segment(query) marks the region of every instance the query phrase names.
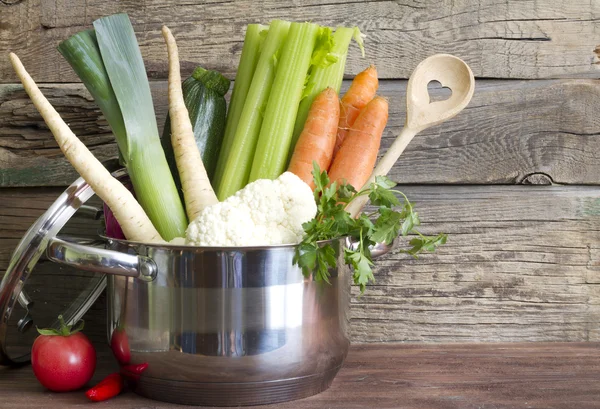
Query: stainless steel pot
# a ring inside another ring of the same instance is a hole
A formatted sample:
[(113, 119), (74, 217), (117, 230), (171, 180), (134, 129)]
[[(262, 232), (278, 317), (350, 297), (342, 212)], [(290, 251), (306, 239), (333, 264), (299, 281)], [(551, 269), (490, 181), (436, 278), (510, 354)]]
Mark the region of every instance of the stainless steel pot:
[[(330, 242), (339, 252), (338, 268), (330, 270), (330, 283), (305, 278), (299, 268), (293, 265), (294, 245), (254, 247), (209, 248), (142, 244), (109, 239), (107, 249), (98, 249), (54, 239), (48, 247), (48, 257), (54, 261), (92, 270), (115, 274), (108, 281), (110, 332), (118, 331), (119, 340), (125, 336), (128, 341), (130, 360), (121, 363), (135, 366), (146, 363), (149, 367), (139, 376), (130, 371), (131, 384), (136, 392), (153, 399), (186, 404), (219, 406), (256, 405), (297, 399), (318, 393), (328, 388), (344, 361), (349, 347), (348, 332), (351, 279), (349, 269), (343, 262), (343, 247), (352, 244), (343, 239)], [(376, 256), (388, 250), (383, 246), (374, 250)]]
[[(108, 274), (108, 313), (109, 341), (133, 390), (152, 399), (185, 404), (220, 406), (254, 405), (281, 402), (309, 396), (327, 389), (344, 361), (349, 347), (348, 333), (351, 273), (343, 261), (343, 247), (353, 245), (345, 239), (330, 241), (338, 253), (338, 267), (330, 271), (330, 283), (305, 278), (299, 268), (292, 263), (295, 245), (220, 248), (146, 244), (107, 239), (104, 249), (61, 239), (55, 236), (57, 229), (42, 229), (38, 227), (36, 243), (42, 243), (50, 260), (90, 271)], [(56, 204), (48, 210), (47, 220), (62, 220), (61, 212), (79, 207), (89, 196), (89, 188), (80, 179), (61, 196), (62, 206)], [(39, 251), (20, 246), (20, 263), (29, 266), (21, 276), (26, 279), (31, 269), (31, 261)], [(13, 287), (10, 303), (0, 304), (0, 308), (8, 312), (20, 296), (20, 288)], [(388, 246), (378, 246), (371, 251), (375, 257), (388, 251)], [(17, 282), (8, 271), (3, 282)], [(148, 367), (140, 373), (134, 369), (145, 363)]]

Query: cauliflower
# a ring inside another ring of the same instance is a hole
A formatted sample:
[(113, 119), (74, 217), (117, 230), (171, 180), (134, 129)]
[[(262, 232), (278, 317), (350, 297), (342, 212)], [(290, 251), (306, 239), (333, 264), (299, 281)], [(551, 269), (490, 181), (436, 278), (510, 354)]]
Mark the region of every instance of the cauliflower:
[(198, 246), (236, 246), (290, 244), (300, 242), (304, 234), (302, 224), (312, 219), (316, 214), (317, 210), (313, 194), (309, 186), (293, 173), (285, 172), (275, 180), (262, 179), (251, 183), (224, 201), (205, 208), (197, 218), (191, 222), (186, 231), (186, 244)]

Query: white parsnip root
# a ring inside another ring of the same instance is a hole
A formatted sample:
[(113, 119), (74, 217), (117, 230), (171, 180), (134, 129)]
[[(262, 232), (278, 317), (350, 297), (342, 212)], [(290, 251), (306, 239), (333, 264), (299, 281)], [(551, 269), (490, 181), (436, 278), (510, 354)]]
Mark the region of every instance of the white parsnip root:
[(189, 114), (184, 102), (182, 88), (178, 50), (174, 37), (168, 27), (163, 26), (162, 31), (167, 47), (169, 63), (168, 88), (169, 112), (171, 124), (171, 141), (184, 196), (187, 215), (190, 221), (196, 219), (205, 207), (218, 203), (217, 197), (213, 189), (202, 161), (200, 152), (196, 144)]
[(108, 171), (76, 136), (41, 92), (18, 58), (14, 53), (10, 53), (10, 58), (13, 68), (20, 79), (25, 90), (51, 131), (54, 137), (65, 156), (76, 170), (91, 187), (98, 196), (109, 206), (120, 225), (126, 238), (130, 240), (151, 243), (163, 242), (163, 240), (142, 208), (130, 191), (111, 175)]

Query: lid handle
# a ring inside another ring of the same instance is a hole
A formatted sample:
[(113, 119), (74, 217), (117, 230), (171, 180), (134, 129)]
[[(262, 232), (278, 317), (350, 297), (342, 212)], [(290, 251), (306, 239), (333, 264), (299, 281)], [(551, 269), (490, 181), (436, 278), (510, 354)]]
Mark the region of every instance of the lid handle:
[(95, 247), (85, 246), (53, 237), (48, 244), (46, 253), (48, 258), (52, 261), (72, 266), (82, 270), (101, 273), (131, 277), (137, 278), (143, 281), (149, 282), (155, 279), (157, 272), (157, 266), (151, 258), (139, 255), (134, 255)]

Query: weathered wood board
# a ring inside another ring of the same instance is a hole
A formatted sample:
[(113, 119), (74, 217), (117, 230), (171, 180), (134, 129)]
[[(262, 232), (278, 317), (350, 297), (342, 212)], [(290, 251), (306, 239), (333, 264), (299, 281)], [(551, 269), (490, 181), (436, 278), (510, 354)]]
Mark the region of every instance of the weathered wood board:
[[(402, 345), (353, 345), (341, 370), (329, 390), (310, 398), (269, 406), (275, 409), (361, 409), (370, 408), (393, 409), (513, 409), (517, 408), (540, 409), (597, 409), (600, 396), (600, 345), (596, 343), (510, 343), (512, 344)], [(90, 405), (82, 391), (58, 394), (45, 391), (36, 381), (29, 367), (14, 369), (0, 367), (0, 391), (3, 407), (14, 409), (60, 409)], [(149, 400), (128, 392), (98, 405), (105, 409), (180, 409), (184, 406)], [(99, 381), (118, 366), (105, 356), (108, 352), (106, 346), (97, 346), (102, 358), (93, 381)], [(261, 409), (265, 406), (254, 406), (247, 409)]]
[[(597, 2), (543, 0), (537, 1), (450, 0), (398, 1), (339, 0), (323, 2), (315, 0), (283, 1), (276, 0), (206, 1), (153, 0), (120, 2), (100, 0), (25, 0), (10, 7), (0, 3), (0, 50), (10, 50), (19, 54), (35, 79), (42, 82), (75, 82), (77, 78), (56, 50), (56, 44), (71, 34), (90, 27), (94, 19), (117, 12), (128, 12), (133, 22), (150, 77), (166, 78), (166, 52), (160, 32), (161, 24), (170, 26), (178, 40), (183, 68), (189, 72), (196, 64), (218, 69), (233, 77), (241, 49), (245, 25), (252, 22), (268, 23), (271, 19), (280, 18), (296, 21), (314, 21), (334, 27), (341, 25), (358, 26), (366, 34), (367, 57), (361, 60), (358, 47), (354, 46), (349, 58), (347, 74), (356, 74), (369, 62), (376, 63), (382, 78), (407, 78), (419, 61), (432, 54), (442, 52), (455, 54), (469, 63), (477, 76), (500, 78), (552, 78), (570, 76), (597, 77), (598, 46), (600, 42), (600, 29), (596, 23), (600, 17), (600, 8)], [(16, 79), (6, 58), (0, 58), (0, 82), (15, 83)]]
[[(600, 61), (600, 2), (504, 0), (366, 1), (362, 0), (220, 1), (131, 0), (120, 2), (93, 0), (24, 0), (9, 6), (0, 1), (0, 272), (6, 268), (10, 254), (28, 227), (76, 176), (20, 86), (5, 56), (8, 51), (17, 52), (44, 92), (73, 129), (100, 160), (117, 155), (109, 128), (89, 95), (55, 49), (58, 42), (73, 33), (90, 27), (93, 19), (119, 11), (130, 13), (150, 77), (160, 131), (166, 114), (166, 52), (160, 33), (161, 24), (168, 24), (178, 39), (184, 76), (200, 63), (234, 77), (246, 24), (280, 18), (315, 21), (331, 25), (358, 25), (367, 35), (365, 60), (353, 44), (346, 71), (348, 78), (374, 62), (382, 79), (380, 93), (390, 99), (390, 119), (382, 144), (382, 154), (404, 123), (406, 79), (420, 60), (436, 52), (452, 53), (466, 60), (478, 78), (473, 102), (457, 117), (416, 137), (392, 171), (392, 178), (405, 184), (402, 189), (417, 203), (425, 232), (446, 231), (451, 241), (437, 253), (414, 261), (397, 250), (377, 262), (376, 282), (363, 297), (353, 291), (351, 336), (354, 342), (567, 341), (600, 341), (600, 121)], [(89, 330), (95, 341), (104, 342), (104, 297), (86, 315), (93, 328)], [(49, 293), (58, 296), (67, 271), (46, 263), (43, 273), (54, 286)], [(91, 223), (75, 222), (70, 231), (83, 234), (96, 231)], [(432, 98), (444, 98), (445, 90), (432, 87)], [(555, 184), (543, 188), (526, 184)]]
[[(531, 175), (541, 175), (535, 183), (580, 184), (594, 184), (600, 182), (600, 121), (595, 120), (600, 109), (600, 80), (558, 80), (510, 81), (478, 80), (473, 101), (460, 115), (444, 124), (425, 131), (413, 140), (392, 172), (391, 177), (404, 183), (425, 184), (445, 183), (460, 184), (514, 184), (530, 180)], [(50, 133), (23, 90), (17, 85), (0, 85), (0, 186), (64, 186), (74, 181), (77, 175), (62, 155)], [(72, 128), (101, 160), (116, 156), (116, 145), (109, 128), (84, 87), (77, 84), (46, 84), (41, 88)], [(381, 81), (380, 94), (390, 98), (390, 118), (382, 144), (382, 153), (392, 142), (404, 124), (406, 81)], [(167, 106), (166, 81), (152, 83), (159, 128), (162, 132)], [(446, 92), (438, 87), (431, 90), (432, 98), (443, 98)]]
[(425, 232), (445, 231), (451, 235), (448, 244), (435, 253), (414, 260), (396, 252), (377, 263), (376, 284), (353, 304), (352, 335), (362, 341), (423, 341), (472, 339), (491, 340), (591, 340), (600, 338), (600, 292), (598, 286), (600, 275), (598, 252), (600, 245), (600, 189), (593, 187), (458, 187), (438, 186), (434, 187), (406, 187), (402, 189), (418, 204)]
[[(501, 341), (600, 341), (600, 190), (594, 187), (460, 186), (403, 186), (402, 190), (416, 203), (423, 222), (422, 228), (425, 233), (444, 232), (450, 234), (449, 243), (434, 254), (423, 255), (418, 261), (397, 250), (377, 262), (375, 275), (377, 280), (361, 298), (355, 288), (353, 300), (351, 335), (354, 342), (405, 341), (416, 342)], [(59, 194), (60, 189), (0, 189), (0, 272), (6, 268), (10, 254), (23, 232)], [(97, 225), (80, 222), (69, 231), (82, 234), (96, 231)], [(101, 330), (97, 335), (103, 339), (105, 333)], [(55, 274), (67, 274), (56, 269)]]

